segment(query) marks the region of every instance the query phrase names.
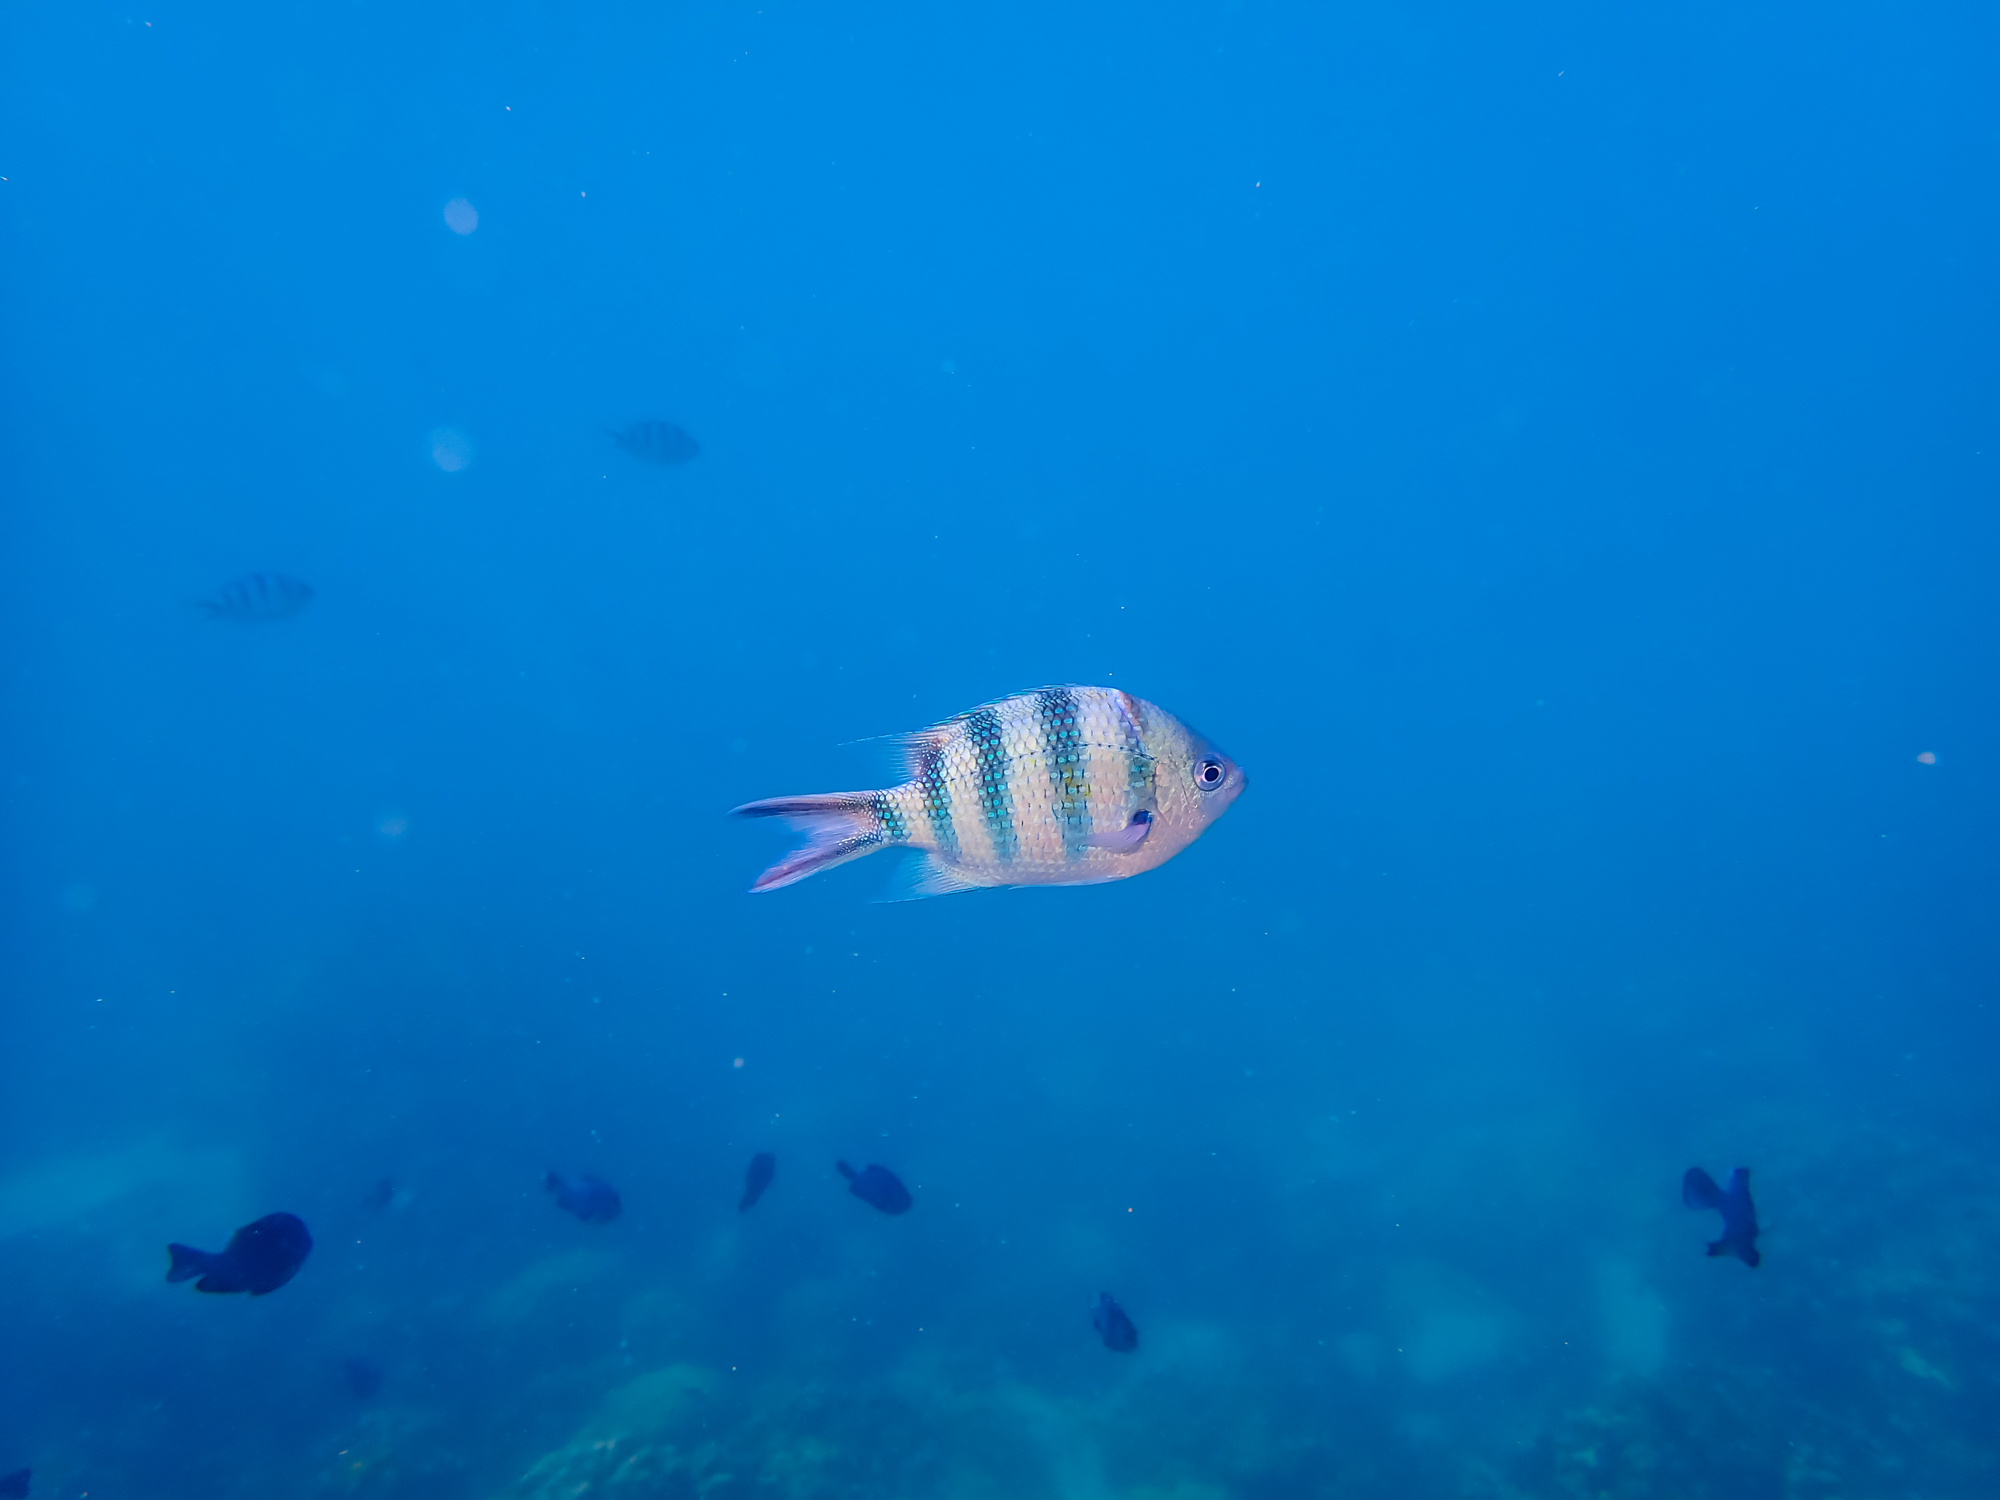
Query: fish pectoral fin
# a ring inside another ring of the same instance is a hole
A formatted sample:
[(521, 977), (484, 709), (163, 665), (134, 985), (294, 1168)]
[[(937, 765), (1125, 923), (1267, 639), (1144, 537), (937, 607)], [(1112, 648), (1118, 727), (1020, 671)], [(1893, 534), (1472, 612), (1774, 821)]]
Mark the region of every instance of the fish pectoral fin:
[(1131, 821), (1121, 829), (1093, 832), (1084, 841), (1087, 846), (1121, 854), (1131, 854), (1138, 850), (1150, 832), (1152, 824), (1152, 814), (1143, 810), (1134, 813)]
[(985, 888), (981, 883), (967, 878), (931, 853), (926, 852), (904, 861), (879, 900), (883, 902), (904, 901)]

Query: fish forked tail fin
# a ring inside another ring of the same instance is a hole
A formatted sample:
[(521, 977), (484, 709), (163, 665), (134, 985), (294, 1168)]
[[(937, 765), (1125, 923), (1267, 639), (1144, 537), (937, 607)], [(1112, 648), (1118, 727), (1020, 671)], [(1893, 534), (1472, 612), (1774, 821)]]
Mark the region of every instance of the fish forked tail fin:
[(761, 874), (749, 889), (753, 892), (764, 892), (787, 886), (819, 872), (886, 847), (888, 842), (876, 792), (850, 792), (774, 798), (748, 803), (732, 809), (733, 815), (758, 818), (778, 817), (807, 834), (807, 841)]
[(212, 1254), (178, 1243), (171, 1243), (167, 1246), (171, 1262), (165, 1279), (170, 1283), (185, 1282), (210, 1270), (214, 1258)]
[(1683, 1202), (1686, 1207), (1694, 1209), (1720, 1209), (1724, 1201), (1723, 1192), (1710, 1175), (1700, 1167), (1693, 1167), (1686, 1172), (1683, 1182)]

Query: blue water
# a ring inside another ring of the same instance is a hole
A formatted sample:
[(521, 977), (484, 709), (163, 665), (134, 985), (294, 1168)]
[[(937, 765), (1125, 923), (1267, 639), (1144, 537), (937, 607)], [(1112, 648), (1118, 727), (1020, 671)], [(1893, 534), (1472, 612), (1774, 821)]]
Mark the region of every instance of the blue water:
[[(34, 1496), (1206, 1500), (1245, 1497), (1975, 1497), (2000, 1492), (2000, 959), (1994, 922), (2000, 818), (1996, 20), (1978, 5), (835, 6), (737, 3), (109, 7), (87, 0), (0, 15), (0, 933), (0, 1473), (31, 1466)], [(753, 898), (780, 834), (723, 816), (748, 798), (882, 785), (881, 736), (1049, 681), (1125, 686), (1194, 724), (1249, 769), (1250, 790), (1191, 850), (1129, 883), (880, 904), (886, 856)], [(209, 1247), (275, 1209), (304, 1217), (317, 1247), (292, 1284), (253, 1301), (163, 1283), (169, 1239)], [(1718, 1220), (1681, 1207), (1681, 1173), (1749, 1166), (1766, 1229), (1760, 1268), (1702, 1254)], [(260, 571), (314, 591), (290, 619), (203, 621), (194, 603)], [(549, 1169), (597, 1173), (622, 1194), (618, 1221), (580, 1224), (541, 1190)], [(890, 1219), (845, 1193), (835, 1158), (890, 1166), (917, 1203)], [(651, 419), (695, 435), (692, 462), (648, 464), (609, 434)], [(1140, 1348), (1109, 1353), (1089, 1326), (1101, 1290), (1131, 1312)], [(757, 1150), (778, 1157), (764, 1202), (735, 1210)]]

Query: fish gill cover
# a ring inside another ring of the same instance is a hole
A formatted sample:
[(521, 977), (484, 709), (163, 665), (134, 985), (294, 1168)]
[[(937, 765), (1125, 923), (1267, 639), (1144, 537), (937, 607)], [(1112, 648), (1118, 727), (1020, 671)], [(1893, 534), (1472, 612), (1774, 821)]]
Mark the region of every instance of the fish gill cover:
[[(43, 1497), (1050, 1496), (1069, 1500), (1985, 1496), (1995, 1493), (2000, 1166), (1996, 1135), (1995, 297), (2000, 225), (1988, 116), (1996, 17), (1977, 7), (1156, 6), (346, 4), (336, 15), (226, 3), (148, 11), (17, 5), (0, 14), (0, 707), (0, 1272), (0, 1476)], [(213, 1256), (275, 1213), (312, 1247), (225, 1296), (164, 1283), (170, 1243)], [(752, 897), (785, 832), (724, 814), (775, 799), (805, 818), (806, 878)], [(1193, 776), (1255, 789), (1189, 824)], [(1186, 732), (1153, 746), (1135, 703)]]

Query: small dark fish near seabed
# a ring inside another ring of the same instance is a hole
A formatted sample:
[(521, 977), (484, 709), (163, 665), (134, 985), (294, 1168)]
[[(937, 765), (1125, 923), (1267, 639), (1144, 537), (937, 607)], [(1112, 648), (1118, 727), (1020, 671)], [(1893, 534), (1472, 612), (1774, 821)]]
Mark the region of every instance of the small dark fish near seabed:
[(739, 1204), (739, 1212), (746, 1212), (756, 1204), (773, 1181), (775, 1170), (775, 1156), (768, 1152), (759, 1152), (753, 1156), (746, 1173), (745, 1188)]
[(892, 1172), (876, 1164), (869, 1164), (858, 1174), (846, 1161), (836, 1161), (837, 1170), (849, 1181), (849, 1192), (886, 1214), (897, 1215), (904, 1213), (913, 1205), (913, 1199), (908, 1190)]
[(0, 1477), (0, 1500), (26, 1500), (30, 1492), (29, 1487), (32, 1470), (24, 1468)]
[(275, 1291), (293, 1278), (312, 1250), (312, 1239), (304, 1223), (291, 1213), (270, 1214), (236, 1230), (222, 1252), (206, 1252), (178, 1243), (169, 1243), (170, 1266), (166, 1278), (172, 1284), (199, 1277), (194, 1290), (221, 1294), (247, 1292), (256, 1297)]
[(620, 447), (637, 458), (667, 466), (677, 466), (692, 461), (701, 451), (700, 444), (683, 428), (665, 421), (642, 421), (610, 434)]
[(269, 623), (288, 619), (300, 613), (314, 598), (314, 589), (304, 582), (278, 574), (253, 573), (228, 584), (206, 599), (197, 601), (195, 607), (206, 620), (228, 620), (244, 623)]
[(1693, 1167), (1684, 1175), (1683, 1202), (1687, 1208), (1716, 1210), (1722, 1215), (1723, 1233), (1720, 1239), (1707, 1245), (1709, 1257), (1734, 1256), (1753, 1269), (1760, 1264), (1761, 1255), (1755, 1244), (1760, 1232), (1749, 1188), (1749, 1168), (1735, 1168), (1726, 1191), (1701, 1167)]
[(623, 1207), (618, 1192), (604, 1181), (588, 1174), (567, 1174), (551, 1171), (545, 1176), (545, 1188), (554, 1195), (558, 1206), (586, 1223), (609, 1223), (618, 1217)]
[(1101, 1292), (1092, 1308), (1092, 1323), (1106, 1348), (1115, 1352), (1130, 1352), (1136, 1350), (1138, 1343), (1138, 1332), (1130, 1318), (1109, 1293)]

